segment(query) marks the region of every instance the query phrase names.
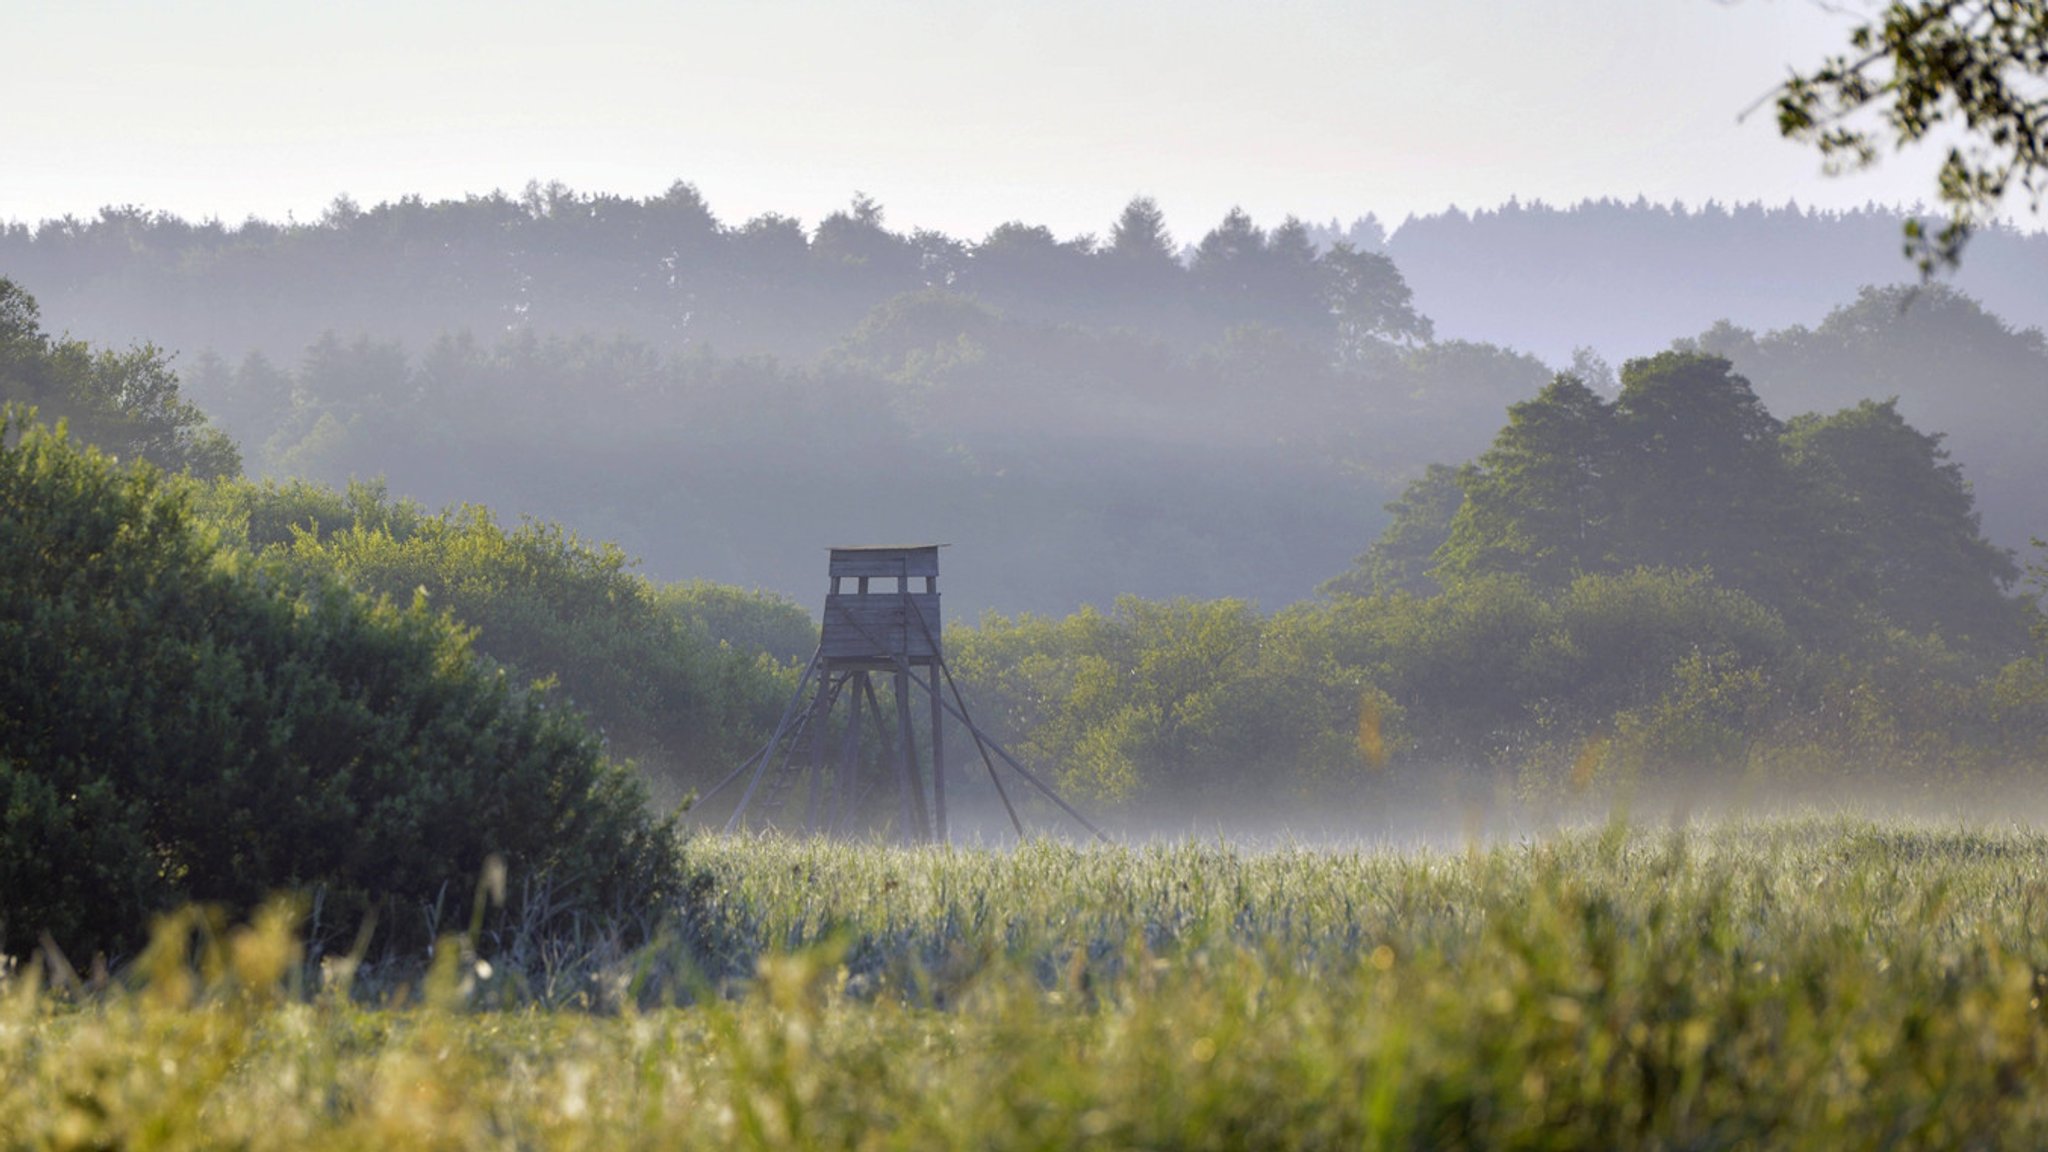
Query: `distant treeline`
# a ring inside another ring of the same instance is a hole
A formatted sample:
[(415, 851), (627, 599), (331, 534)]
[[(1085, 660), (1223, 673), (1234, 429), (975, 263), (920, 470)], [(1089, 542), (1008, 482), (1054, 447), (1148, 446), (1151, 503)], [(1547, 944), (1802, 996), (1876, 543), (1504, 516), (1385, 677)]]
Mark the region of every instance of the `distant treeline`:
[[(889, 226), (881, 205), (863, 196), (811, 225), (772, 212), (743, 222), (722, 220), (689, 183), (645, 199), (578, 192), (555, 184), (432, 203), (416, 196), (365, 207), (342, 196), (317, 221), (195, 221), (131, 206), (34, 223), (0, 223), (0, 271), (34, 291), (70, 334), (118, 345), (143, 337), (170, 348), (289, 358), (327, 331), (399, 341), (418, 349), (445, 332), (628, 335), (666, 352), (692, 346), (803, 362), (823, 352), (879, 303), (906, 291), (938, 287), (974, 296), (1014, 317), (1129, 328), (1180, 345), (1205, 343), (1235, 324), (1425, 336), (1433, 319), (1441, 335), (1514, 347), (1560, 364), (1583, 346), (1618, 359), (1725, 320), (1760, 329), (1812, 323), (1864, 285), (1901, 283), (1915, 274), (1900, 254), (1903, 211), (1877, 206), (1843, 212), (1750, 204), (1690, 206), (1601, 199), (1559, 208), (1539, 202), (1411, 217), (1390, 229), (1371, 214), (1347, 224), (1258, 223), (1236, 210), (1201, 235), (1169, 236), (1158, 204), (1139, 197), (1099, 234), (1063, 238), (1023, 217), (977, 238)], [(2021, 327), (2047, 325), (2048, 235), (1996, 228), (1975, 237), (1955, 286)], [(1407, 282), (1386, 275), (1396, 261)]]
[(1018, 318), (1131, 328), (1175, 344), (1205, 343), (1233, 326), (1258, 323), (1347, 345), (1380, 338), (1424, 338), (1430, 333), (1386, 255), (1313, 242), (1305, 225), (1291, 218), (1268, 231), (1235, 209), (1194, 245), (1186, 262), (1153, 200), (1135, 198), (1104, 235), (1061, 239), (1042, 226), (1013, 221), (971, 242), (928, 230), (891, 231), (879, 204), (862, 196), (810, 228), (772, 213), (736, 225), (720, 221), (690, 184), (647, 199), (577, 193), (558, 184), (432, 204), (414, 196), (365, 209), (342, 197), (315, 223), (192, 221), (131, 207), (103, 209), (95, 218), (0, 225), (0, 271), (26, 285), (76, 335), (122, 344), (143, 335), (165, 346), (289, 357), (327, 331), (399, 340), (417, 348), (455, 332), (627, 335), (666, 352), (696, 347), (804, 361), (822, 353), (879, 304), (908, 291), (943, 289), (970, 294)]
[[(1405, 273), (1419, 309), (1436, 321), (1440, 335), (1497, 342), (1561, 362), (1582, 346), (1616, 357), (1659, 347), (1675, 334), (1698, 331), (1724, 319), (1759, 330), (1812, 324), (1863, 286), (1916, 281), (1918, 273), (1902, 254), (1902, 226), (1911, 213), (1878, 206), (1843, 212), (1749, 204), (1664, 205), (1638, 198), (1634, 203), (1602, 198), (1564, 207), (1519, 202), (1468, 212), (1456, 209), (1408, 219), (1392, 232), (1384, 247)], [(1972, 238), (1960, 273), (1949, 283), (2021, 328), (2048, 326), (2048, 233), (1996, 227)], [(1361, 244), (1377, 231), (1378, 222), (1367, 218), (1348, 231)], [(1320, 239), (1339, 235), (1328, 226), (1311, 231)]]

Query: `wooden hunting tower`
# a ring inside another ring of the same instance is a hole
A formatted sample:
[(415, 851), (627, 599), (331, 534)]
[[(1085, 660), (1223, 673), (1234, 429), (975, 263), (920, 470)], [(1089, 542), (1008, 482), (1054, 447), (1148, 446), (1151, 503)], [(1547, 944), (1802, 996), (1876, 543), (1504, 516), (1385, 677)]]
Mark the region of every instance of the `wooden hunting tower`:
[[(949, 840), (943, 737), (948, 714), (970, 735), (1019, 837), (1024, 828), (995, 765), (999, 759), (1097, 837), (1101, 832), (973, 723), (943, 657), (937, 545), (833, 547), (829, 552), (828, 585), (820, 642), (768, 743), (703, 796), (704, 802), (750, 771), (749, 783), (726, 824), (728, 832), (745, 826), (750, 818), (794, 828), (795, 820), (785, 813), (788, 798), (808, 779), (808, 800), (802, 826), (806, 834), (846, 834), (874, 811), (873, 793), (894, 778), (896, 835), (907, 844)], [(922, 690), (929, 704), (928, 757), (920, 760), (912, 708), (912, 687)], [(873, 680), (885, 673), (892, 690), (891, 725)], [(847, 715), (835, 733), (832, 716), (843, 698)], [(873, 739), (864, 741), (863, 712), (872, 718)]]
[(830, 549), (828, 593), (822, 626), (820, 654), (828, 667), (894, 671), (899, 661), (930, 668), (939, 658), (941, 627), (937, 544), (903, 547), (840, 547)]

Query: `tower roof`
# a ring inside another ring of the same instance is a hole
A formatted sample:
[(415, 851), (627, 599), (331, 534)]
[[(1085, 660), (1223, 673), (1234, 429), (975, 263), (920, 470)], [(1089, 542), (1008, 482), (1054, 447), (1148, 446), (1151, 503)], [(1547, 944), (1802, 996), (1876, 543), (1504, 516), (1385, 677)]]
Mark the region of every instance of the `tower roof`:
[(939, 544), (923, 545), (834, 547), (830, 549), (829, 576), (834, 579), (842, 577), (888, 577), (892, 576), (937, 577)]

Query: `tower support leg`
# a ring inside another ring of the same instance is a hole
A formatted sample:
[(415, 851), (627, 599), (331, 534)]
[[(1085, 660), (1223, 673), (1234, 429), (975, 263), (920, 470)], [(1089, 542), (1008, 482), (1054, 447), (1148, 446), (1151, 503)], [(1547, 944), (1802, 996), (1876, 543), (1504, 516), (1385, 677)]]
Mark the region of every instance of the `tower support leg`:
[(932, 775), (932, 787), (936, 840), (942, 844), (950, 843), (949, 839), (945, 784), (945, 766), (943, 748), (943, 704), (936, 691), (938, 678), (935, 668), (927, 668), (932, 680), (931, 689), (927, 694), (930, 698), (930, 740)]
[(820, 694), (810, 724), (812, 751), (808, 801), (806, 811), (805, 832), (807, 836), (818, 833), (827, 794), (828, 774), (828, 723), (830, 710), (851, 674), (847, 674), (836, 678), (827, 676), (826, 685), (829, 690)]
[(866, 686), (867, 672), (850, 672), (844, 694), (850, 698), (850, 713), (843, 739), (839, 766), (835, 774), (831, 814), (828, 821), (828, 830), (836, 832), (847, 827), (859, 795), (859, 757), (863, 708), (863, 690)]
[(907, 670), (899, 670), (894, 676), (894, 686), (900, 746), (900, 789), (905, 842), (913, 844), (928, 842), (931, 838), (921, 775), (918, 766), (909, 695), (910, 676)]

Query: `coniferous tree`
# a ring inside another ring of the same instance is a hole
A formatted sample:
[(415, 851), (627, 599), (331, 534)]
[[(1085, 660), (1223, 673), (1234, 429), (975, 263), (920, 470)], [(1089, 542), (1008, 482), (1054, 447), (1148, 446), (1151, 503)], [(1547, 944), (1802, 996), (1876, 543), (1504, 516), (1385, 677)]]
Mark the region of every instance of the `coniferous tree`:
[(1140, 196), (1129, 202), (1112, 228), (1110, 242), (1100, 253), (1104, 259), (1126, 269), (1152, 269), (1162, 273), (1178, 269), (1179, 265), (1172, 238), (1165, 225), (1163, 212), (1152, 198)]

